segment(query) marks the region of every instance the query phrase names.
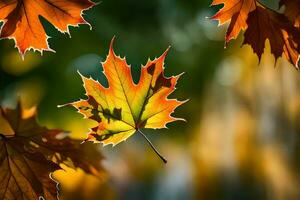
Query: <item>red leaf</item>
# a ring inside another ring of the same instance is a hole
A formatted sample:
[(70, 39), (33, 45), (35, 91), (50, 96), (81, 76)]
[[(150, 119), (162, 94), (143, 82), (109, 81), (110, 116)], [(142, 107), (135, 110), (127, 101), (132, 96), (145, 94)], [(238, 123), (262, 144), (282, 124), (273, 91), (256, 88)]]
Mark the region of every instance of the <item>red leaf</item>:
[(254, 11), (250, 13), (247, 22), (249, 26), (245, 33), (244, 44), (249, 44), (253, 49), (260, 59), (264, 51), (265, 43), (267, 39), (269, 40), (271, 49), (271, 53), (274, 55), (276, 60), (282, 55), (295, 66), (298, 68), (298, 63), (300, 48), (300, 33), (298, 29), (283, 15), (266, 9), (261, 7), (257, 7)]
[(66, 136), (64, 132), (60, 130), (50, 130), (40, 126), (36, 121), (36, 114), (35, 110), (25, 110), (19, 105), (17, 109), (5, 109), (0, 107), (0, 120), (1, 124), (0, 129), (0, 180), (2, 181), (0, 187), (0, 199), (26, 199), (33, 200), (41, 198), (49, 199), (57, 199), (57, 184), (54, 180), (50, 178), (50, 174), (56, 170), (60, 169), (60, 163), (72, 168), (80, 168), (88, 173), (101, 177), (104, 172), (101, 165), (102, 155), (92, 145), (88, 144), (80, 145), (80, 141), (72, 139)]

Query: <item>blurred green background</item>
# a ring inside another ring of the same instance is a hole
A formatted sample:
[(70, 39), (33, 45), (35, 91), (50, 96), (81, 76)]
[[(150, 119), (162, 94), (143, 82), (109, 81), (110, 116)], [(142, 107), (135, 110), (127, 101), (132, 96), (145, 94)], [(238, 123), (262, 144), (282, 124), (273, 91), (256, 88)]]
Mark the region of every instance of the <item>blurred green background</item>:
[[(62, 184), (62, 199), (127, 199), (184, 200), (188, 199), (219, 200), (295, 200), (300, 199), (299, 170), (299, 146), (300, 80), (299, 73), (289, 63), (281, 59), (275, 64), (274, 58), (267, 52), (259, 65), (256, 57), (249, 46), (240, 48), (242, 37), (233, 42), (224, 50), (224, 38), (226, 26), (217, 27), (217, 22), (206, 19), (215, 13), (220, 7), (209, 8), (210, 0), (199, 1), (161, 0), (144, 1), (132, 0), (122, 0), (104, 1), (83, 15), (93, 28), (83, 25), (78, 28), (71, 28), (71, 38), (58, 32), (51, 24), (41, 18), (47, 33), (52, 38), (48, 41), (56, 53), (44, 52), (43, 56), (32, 52), (28, 53), (23, 62), (12, 41), (0, 40), (0, 105), (13, 107), (20, 97), (28, 107), (39, 105), (39, 122), (50, 128), (60, 128), (71, 132), (72, 137), (84, 139), (91, 124), (71, 108), (58, 109), (57, 105), (84, 98), (84, 89), (77, 69), (85, 76), (91, 76), (102, 83), (106, 82), (100, 62), (105, 60), (111, 38), (117, 36), (114, 46), (117, 54), (126, 58), (132, 69), (135, 81), (138, 81), (140, 68), (149, 58), (153, 59), (161, 55), (170, 44), (171, 48), (166, 60), (166, 75), (173, 75), (186, 72), (179, 82), (176, 92), (171, 96), (181, 100), (190, 99), (190, 101), (176, 110), (175, 116), (186, 118), (188, 123), (178, 122), (170, 124), (168, 130), (144, 130), (146, 134), (169, 161), (166, 166), (161, 162), (138, 134), (115, 147), (108, 146), (101, 148), (106, 158), (103, 164), (107, 170), (108, 178), (104, 180), (98, 180), (81, 172), (69, 170), (56, 172), (55, 176)], [(268, 1), (269, 5), (275, 5), (273, 1)]]

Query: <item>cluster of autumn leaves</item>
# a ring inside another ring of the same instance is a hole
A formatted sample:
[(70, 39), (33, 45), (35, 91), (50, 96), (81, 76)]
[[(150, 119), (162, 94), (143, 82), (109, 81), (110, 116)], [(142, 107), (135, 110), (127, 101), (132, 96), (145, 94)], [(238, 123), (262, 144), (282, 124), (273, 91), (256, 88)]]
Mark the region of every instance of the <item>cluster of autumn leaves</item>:
[(0, 178), (1, 182), (0, 191), (0, 199), (5, 199), (9, 200), (18, 199), (38, 199), (42, 197), (48, 200), (57, 199), (58, 193), (58, 183), (51, 178), (50, 174), (56, 170), (62, 169), (62, 165), (76, 169), (80, 168), (87, 173), (94, 175), (100, 178), (104, 176), (104, 170), (101, 165), (101, 160), (104, 158), (94, 145), (87, 143), (81, 144), (81, 141), (69, 138), (67, 133), (61, 130), (50, 130), (38, 124), (36, 118), (36, 108), (26, 109), (19, 103), (16, 109), (0, 108)]
[[(114, 53), (112, 40), (107, 58), (103, 64), (103, 71), (109, 83), (109, 87), (105, 87), (91, 78), (87, 78), (81, 75), (88, 99), (66, 104), (73, 106), (87, 118), (97, 122), (97, 126), (91, 128), (86, 141), (100, 142), (105, 145), (110, 144), (115, 145), (125, 140), (137, 132), (143, 134), (140, 129), (149, 128), (155, 129), (165, 128), (168, 123), (182, 119), (171, 116), (175, 109), (186, 102), (167, 98), (174, 90), (180, 76), (164, 77), (164, 61), (168, 50), (155, 60), (150, 60), (142, 68), (138, 84), (133, 81), (130, 68), (125, 59), (121, 58)], [(24, 110), (19, 103), (16, 109), (0, 108), (0, 199), (37, 199), (41, 197), (48, 199), (56, 199), (58, 194), (57, 184), (49, 175), (54, 171), (60, 169), (62, 164), (72, 168), (80, 168), (88, 173), (99, 177), (104, 172), (101, 164), (102, 156), (93, 144), (85, 143), (69, 138), (66, 133), (60, 130), (52, 130), (39, 126), (36, 120), (36, 109)], [(269, 40), (272, 52), (276, 59), (282, 55), (297, 68), (300, 48), (300, 0), (280, 0), (280, 6), (284, 7), (284, 13), (273, 11), (255, 0), (214, 0), (212, 5), (224, 4), (223, 8), (211, 18), (219, 20), (221, 24), (230, 21), (226, 36), (226, 43), (238, 36), (241, 30), (245, 30), (244, 44), (250, 44), (255, 52), (260, 58), (264, 50), (266, 40)], [(82, 17), (83, 11), (92, 7), (96, 4), (88, 0), (73, 0), (69, 1), (43, 0), (39, 1), (27, 0), (0, 0), (0, 21), (4, 21), (0, 34), (1, 38), (14, 39), (17, 48), (22, 56), (30, 49), (41, 51), (53, 51), (49, 46), (47, 40), (48, 38), (38, 16), (43, 17), (56, 27), (61, 32), (68, 33), (68, 26), (75, 26), (88, 23)], [(149, 141), (148, 141), (159, 156), (161, 156)]]
[(212, 17), (212, 19), (218, 20), (220, 24), (230, 21), (229, 27), (228, 27), (225, 39), (226, 44), (232, 39), (236, 39), (241, 31), (245, 30), (243, 44), (247, 44), (251, 46), (253, 50), (258, 56), (260, 60), (265, 48), (265, 43), (268, 39), (271, 48), (271, 52), (275, 57), (276, 61), (282, 55), (298, 69), (298, 65), (300, 49), (300, 0), (279, 0), (278, 10), (276, 11), (264, 5), (259, 0), (213, 0), (212, 5), (224, 4), (223, 8)]

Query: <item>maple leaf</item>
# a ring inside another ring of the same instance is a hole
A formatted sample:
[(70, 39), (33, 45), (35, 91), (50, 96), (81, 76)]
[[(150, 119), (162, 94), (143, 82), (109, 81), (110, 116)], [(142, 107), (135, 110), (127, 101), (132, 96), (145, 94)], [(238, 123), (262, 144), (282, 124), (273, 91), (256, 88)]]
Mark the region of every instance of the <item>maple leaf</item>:
[(57, 182), (52, 179), (50, 174), (56, 170), (62, 169), (60, 165), (64, 165), (73, 168), (80, 168), (87, 173), (100, 177), (105, 173), (101, 165), (102, 155), (94, 148), (90, 145), (80, 145), (80, 140), (74, 140), (66, 136), (64, 132), (60, 130), (49, 130), (43, 127), (39, 126), (36, 120), (36, 113), (35, 109), (26, 110), (21, 108), (20, 103), (16, 109), (5, 109), (0, 106), (0, 178), (1, 182), (0, 189), (0, 199), (11, 200), (18, 199), (35, 200), (41, 198), (48, 200), (57, 199), (58, 192), (57, 186)]
[(244, 44), (249, 44), (253, 49), (260, 59), (263, 53), (266, 39), (268, 39), (270, 44), (271, 49), (271, 53), (274, 55), (276, 60), (283, 55), (298, 69), (298, 64), (300, 48), (300, 33), (298, 29), (283, 15), (270, 10), (266, 9), (262, 7), (257, 7), (254, 11), (250, 13), (247, 22), (249, 26), (244, 35)]
[[(286, 5), (286, 13), (287, 17), (270, 9), (256, 0), (213, 0), (212, 5), (224, 4), (224, 7), (211, 18), (219, 21), (220, 25), (230, 20), (230, 23), (226, 33), (225, 44), (226, 44), (232, 39), (236, 39), (240, 32), (243, 30), (245, 31), (243, 44), (249, 44), (258, 56), (260, 62), (265, 46), (266, 41), (268, 38), (271, 48), (271, 52), (275, 57), (276, 62), (279, 57), (283, 56), (298, 69), (298, 65), (300, 49), (300, 30), (294, 26), (299, 26), (300, 2), (299, 0), (281, 0), (280, 5)], [(292, 22), (288, 20), (292, 18)]]
[(105, 145), (110, 144), (115, 145), (125, 140), (137, 132), (143, 135), (158, 155), (166, 162), (166, 161), (153, 146), (141, 131), (142, 128), (150, 128), (155, 129), (166, 128), (166, 124), (174, 121), (183, 119), (170, 116), (176, 108), (185, 102), (167, 98), (174, 90), (180, 75), (174, 76), (168, 78), (164, 76), (164, 60), (168, 50), (159, 57), (153, 61), (149, 60), (146, 65), (142, 67), (139, 81), (136, 85), (132, 78), (130, 66), (126, 62), (126, 60), (115, 55), (113, 48), (113, 39), (111, 43), (108, 55), (106, 61), (102, 63), (104, 73), (108, 81), (109, 87), (105, 87), (91, 78), (87, 78), (81, 75), (88, 99), (75, 102), (63, 105), (73, 105), (82, 114), (87, 118), (91, 119), (99, 123), (97, 126), (91, 129), (87, 139), (89, 141), (100, 142)]
[(248, 14), (255, 9), (255, 0), (213, 0), (212, 5), (211, 3), (212, 6), (217, 5), (224, 4), (223, 8), (218, 11), (215, 15), (210, 18), (219, 21), (219, 25), (221, 25), (229, 21), (230, 21), (230, 24), (226, 33), (226, 37), (225, 38), (226, 44), (232, 39), (236, 39), (240, 32), (241, 31), (246, 29), (248, 25), (247, 25), (246, 21), (248, 17)]
[(300, 25), (300, 0), (280, 0), (280, 6), (285, 6), (285, 12), (284, 12), (287, 17), (294, 23), (296, 27), (299, 27)]
[(69, 34), (68, 26), (77, 26), (80, 24), (89, 24), (82, 18), (82, 12), (94, 6), (96, 4), (88, 0), (37, 0), (0, 0), (0, 21), (4, 21), (0, 34), (0, 38), (5, 38), (14, 39), (17, 48), (23, 57), (26, 51), (32, 49), (40, 51), (54, 51), (49, 46), (47, 40), (48, 38), (39, 18), (40, 15), (52, 24), (61, 32)]

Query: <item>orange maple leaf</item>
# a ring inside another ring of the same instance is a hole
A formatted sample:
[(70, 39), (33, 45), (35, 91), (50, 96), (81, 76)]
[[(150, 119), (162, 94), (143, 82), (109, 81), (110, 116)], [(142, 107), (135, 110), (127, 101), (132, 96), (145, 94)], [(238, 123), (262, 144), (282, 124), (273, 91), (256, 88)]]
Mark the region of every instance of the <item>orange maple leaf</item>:
[[(92, 128), (86, 140), (103, 143), (104, 145), (111, 144), (115, 145), (125, 140), (137, 132), (143, 134), (140, 129), (147, 128), (157, 129), (160, 128), (166, 128), (166, 124), (174, 121), (183, 119), (170, 116), (176, 108), (185, 102), (166, 98), (175, 90), (175, 86), (180, 76), (173, 76), (168, 78), (164, 76), (164, 61), (167, 54), (168, 50), (161, 56), (153, 61), (149, 60), (146, 65), (142, 68), (139, 81), (136, 85), (132, 80), (131, 70), (125, 60), (115, 55), (113, 48), (113, 40), (112, 40), (106, 61), (102, 63), (104, 72), (109, 83), (109, 87), (105, 87), (95, 80), (81, 76), (82, 78), (88, 99), (66, 104), (74, 106), (82, 114), (87, 118), (91, 119), (98, 122), (98, 126)], [(149, 140), (147, 139), (151, 146), (153, 147)], [(167, 161), (159, 155), (165, 162)]]
[(57, 183), (49, 175), (56, 170), (62, 169), (61, 164), (75, 169), (80, 168), (87, 173), (92, 174), (100, 178), (105, 174), (101, 164), (103, 157), (98, 150), (91, 145), (87, 144), (81, 145), (81, 141), (72, 139), (66, 135), (65, 131), (57, 130), (50, 130), (44, 127), (39, 126), (36, 120), (36, 109), (27, 110), (22, 108), (20, 103), (16, 109), (0, 108), (0, 178), (1, 182), (0, 189), (0, 199), (14, 200), (17, 199), (26, 199), (30, 200), (41, 199), (52, 200), (57, 199), (58, 192)]
[(232, 39), (236, 39), (239, 34), (241, 30), (245, 30), (248, 26), (246, 22), (249, 13), (255, 9), (255, 0), (213, 0), (212, 5), (211, 3), (212, 6), (217, 5), (224, 4), (223, 8), (213, 16), (211, 18), (219, 21), (219, 25), (221, 25), (229, 21), (230, 21), (230, 24), (227, 31), (225, 39), (226, 43), (225, 44), (229, 42)]
[(22, 56), (29, 50), (31, 49), (39, 51), (53, 51), (49, 46), (47, 42), (48, 38), (39, 18), (39, 16), (43, 17), (57, 28), (61, 32), (69, 34), (68, 26), (77, 26), (80, 24), (89, 24), (82, 18), (82, 12), (94, 6), (96, 4), (88, 0), (58, 0), (60, 1), (52, 0), (0, 0), (0, 21), (4, 22), (1, 29), (0, 38), (14, 39), (17, 48)]
[(223, 24), (226, 22), (230, 21), (230, 23), (226, 33), (225, 44), (226, 44), (232, 39), (236, 39), (240, 32), (243, 30), (245, 31), (243, 44), (249, 44), (260, 60), (265, 48), (265, 43), (268, 38), (271, 48), (271, 52), (275, 57), (276, 62), (279, 57), (283, 56), (298, 69), (298, 65), (300, 49), (300, 30), (295, 26), (299, 25), (298, 19), (300, 14), (299, 0), (281, 0), (280, 5), (286, 5), (286, 13), (287, 17), (266, 7), (256, 0), (213, 0), (212, 5), (224, 4), (224, 7), (211, 18), (219, 21), (219, 24)]

